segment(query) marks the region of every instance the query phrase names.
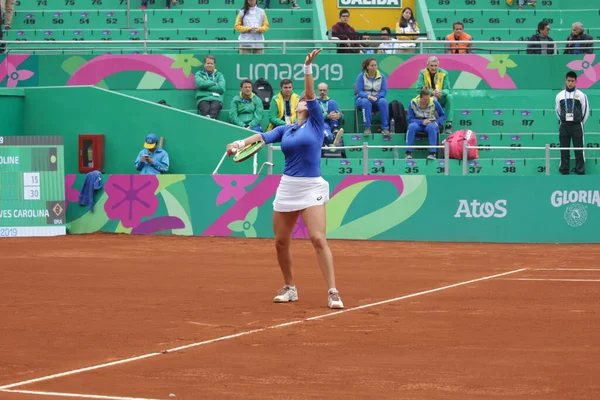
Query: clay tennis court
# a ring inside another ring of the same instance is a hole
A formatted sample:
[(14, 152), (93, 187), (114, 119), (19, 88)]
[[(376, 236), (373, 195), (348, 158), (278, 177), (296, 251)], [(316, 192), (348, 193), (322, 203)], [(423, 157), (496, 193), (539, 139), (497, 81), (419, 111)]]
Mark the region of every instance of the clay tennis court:
[(270, 301), (282, 284), (272, 240), (250, 239), (98, 234), (50, 238), (3, 239), (0, 243), (3, 284), (0, 294), (0, 399), (81, 398), (118, 399), (324, 399), (596, 399), (600, 397), (600, 245), (532, 245), (330, 241), (335, 258), (338, 286), (346, 307), (342, 312), (327, 309), (325, 285), (309, 241), (294, 241), (295, 273), (300, 302), (276, 305)]

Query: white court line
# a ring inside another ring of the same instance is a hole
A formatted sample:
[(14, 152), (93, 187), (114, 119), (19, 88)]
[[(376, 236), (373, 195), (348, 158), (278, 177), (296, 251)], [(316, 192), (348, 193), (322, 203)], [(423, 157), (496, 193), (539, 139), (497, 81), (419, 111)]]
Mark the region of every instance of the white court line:
[(600, 269), (594, 269), (578, 268), (580, 269), (572, 268), (529, 268), (529, 270), (534, 271), (596, 271), (596, 272), (600, 271)]
[(457, 283), (386, 300), (378, 302), (363, 305), (300, 320), (297, 320), (238, 333), (207, 340), (166, 350), (162, 352), (152, 353), (112, 362), (64, 372), (5, 385), (0, 387), (0, 391), (3, 390), (25, 385), (72, 375), (80, 373), (135, 361), (164, 354), (213, 343), (257, 333), (302, 323), (354, 311), (389, 303), (436, 292), (481, 281), (487, 280), (520, 272), (527, 270), (527, 268), (524, 268), (511, 271)]
[(512, 281), (551, 281), (572, 282), (600, 282), (600, 279), (575, 279), (547, 278), (515, 278), (511, 279), (509, 278), (501, 279), (501, 280)]
[(39, 391), (17, 390), (0, 390), (0, 392), (12, 393), (29, 394), (49, 396), (71, 397), (86, 398), (96, 399), (115, 400), (161, 400), (159, 399), (144, 398), (122, 397), (96, 395), (82, 394), (68, 393), (46, 392)]

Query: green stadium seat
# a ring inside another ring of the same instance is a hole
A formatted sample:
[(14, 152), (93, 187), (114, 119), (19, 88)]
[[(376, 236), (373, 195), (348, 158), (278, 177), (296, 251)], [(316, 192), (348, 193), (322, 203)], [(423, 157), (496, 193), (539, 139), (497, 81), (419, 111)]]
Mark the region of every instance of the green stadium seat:
[(125, 10), (92, 10), (70, 11), (49, 11), (27, 10), (19, 10), (15, 12), (12, 29), (74, 29), (78, 28), (83, 29), (120, 28), (126, 27), (127, 22)]

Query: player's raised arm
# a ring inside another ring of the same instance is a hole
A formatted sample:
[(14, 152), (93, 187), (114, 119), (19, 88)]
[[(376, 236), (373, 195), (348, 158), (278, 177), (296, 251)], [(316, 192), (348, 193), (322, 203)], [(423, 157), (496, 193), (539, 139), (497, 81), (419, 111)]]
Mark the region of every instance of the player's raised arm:
[(306, 57), (304, 66), (305, 82), (305, 98), (307, 101), (315, 99), (314, 81), (312, 73), (312, 62), (316, 57), (323, 49), (315, 49), (309, 53)]

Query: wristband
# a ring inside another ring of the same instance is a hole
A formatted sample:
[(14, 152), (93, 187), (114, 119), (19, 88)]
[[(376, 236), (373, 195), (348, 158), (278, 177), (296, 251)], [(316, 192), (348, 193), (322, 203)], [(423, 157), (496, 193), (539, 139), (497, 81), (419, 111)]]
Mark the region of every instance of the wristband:
[(303, 65), (303, 70), (305, 75), (312, 75), (312, 64), (306, 65), (307, 64)]
[(244, 140), (239, 140), (233, 143), (237, 144), (239, 150), (243, 149), (246, 145)]

